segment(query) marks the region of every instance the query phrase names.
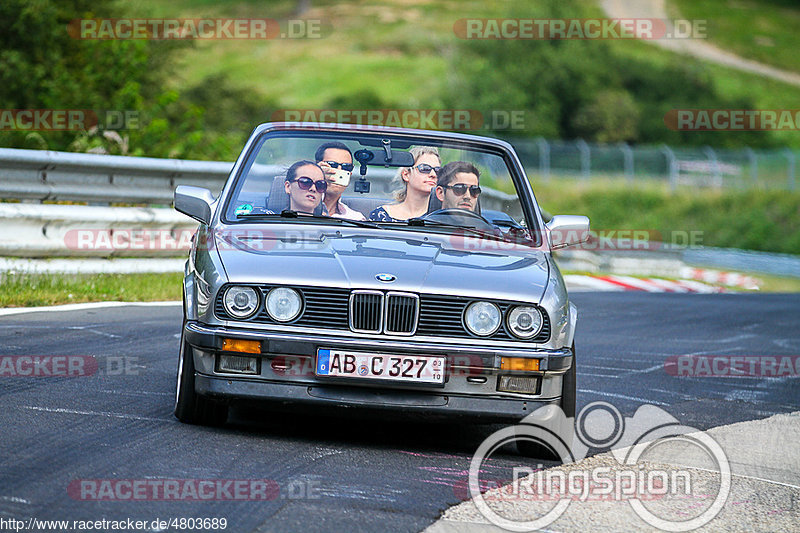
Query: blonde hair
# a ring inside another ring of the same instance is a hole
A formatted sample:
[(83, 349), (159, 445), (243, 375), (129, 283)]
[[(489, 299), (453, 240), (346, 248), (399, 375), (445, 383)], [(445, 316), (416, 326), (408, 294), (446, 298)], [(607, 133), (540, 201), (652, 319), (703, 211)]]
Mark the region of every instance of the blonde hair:
[[(402, 202), (406, 199), (408, 183), (402, 177), (403, 171), (408, 171), (410, 172), (413, 167), (400, 167), (392, 181), (396, 188), (393, 194), (394, 197), (397, 202)], [(437, 148), (428, 146), (416, 146), (408, 150), (414, 158), (414, 162), (415, 164), (422, 155), (429, 154), (435, 155), (441, 162), (441, 158)]]

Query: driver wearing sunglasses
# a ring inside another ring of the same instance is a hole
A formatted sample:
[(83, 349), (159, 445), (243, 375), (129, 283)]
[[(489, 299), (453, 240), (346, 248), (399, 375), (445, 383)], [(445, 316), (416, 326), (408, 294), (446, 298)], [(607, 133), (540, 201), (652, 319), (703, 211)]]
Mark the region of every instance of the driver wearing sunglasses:
[(474, 212), (481, 192), (479, 181), (480, 172), (472, 163), (461, 161), (456, 161), (447, 164), (442, 169), (436, 186), (436, 196), (442, 203), (442, 209), (464, 209)]
[(320, 204), (328, 186), (323, 170), (315, 163), (311, 161), (303, 160), (292, 164), (287, 171), (284, 185), (285, 191), (289, 197), (289, 209), (297, 212), (308, 213), (312, 214)]

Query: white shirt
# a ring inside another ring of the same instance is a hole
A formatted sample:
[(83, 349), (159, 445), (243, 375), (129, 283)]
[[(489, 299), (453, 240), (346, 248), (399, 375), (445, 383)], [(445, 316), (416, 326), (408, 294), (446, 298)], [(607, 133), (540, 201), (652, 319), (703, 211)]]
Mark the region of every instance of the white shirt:
[(349, 207), (340, 200), (336, 203), (336, 211), (333, 213), (329, 213), (329, 216), (336, 218), (339, 218), (355, 220), (366, 220), (366, 217), (360, 212)]

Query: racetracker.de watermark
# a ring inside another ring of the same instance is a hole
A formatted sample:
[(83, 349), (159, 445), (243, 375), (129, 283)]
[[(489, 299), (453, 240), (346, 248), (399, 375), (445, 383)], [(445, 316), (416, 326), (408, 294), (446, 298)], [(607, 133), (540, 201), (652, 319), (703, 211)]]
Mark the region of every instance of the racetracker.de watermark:
[(165, 479), (143, 478), (141, 479), (77, 479), (70, 482), (66, 490), (71, 499), (85, 501), (270, 501), (279, 499), (298, 500), (321, 499), (320, 482), (313, 480), (291, 480), (281, 483), (271, 479)]
[(41, 378), (56, 377), (88, 377), (96, 375), (138, 375), (140, 367), (138, 357), (128, 356), (109, 356), (97, 358), (91, 355), (5, 355), (0, 357), (0, 378), (24, 378), (37, 377)]
[(643, 39), (647, 40), (666, 39), (707, 39), (707, 21), (702, 19), (691, 20), (681, 19), (637, 18), (596, 18), (578, 19), (566, 18), (544, 19), (514, 18), (461, 18), (454, 23), (453, 30), (456, 36), (462, 39), (537, 40), (556, 40), (575, 39), (579, 40), (610, 39)]
[(677, 355), (667, 357), (664, 366), (665, 371), (670, 375), (680, 377), (724, 377), (731, 378), (742, 377), (765, 378), (795, 377), (800, 376), (800, 356), (796, 355), (777, 356), (765, 355)]
[[(599, 252), (611, 252), (618, 251), (637, 252), (699, 248), (703, 245), (704, 233), (699, 230), (677, 230), (665, 231), (641, 229), (610, 229), (580, 230), (566, 229), (562, 230), (546, 230), (539, 232), (540, 238), (537, 242), (549, 242), (553, 248), (560, 248), (568, 245), (571, 250), (581, 250)], [(531, 241), (536, 242), (535, 232), (512, 228), (507, 236), (514, 238), (494, 239), (481, 237), (468, 230), (455, 230), (450, 237), (451, 245), (457, 249), (467, 251), (498, 251), (515, 249), (521, 242), (527, 246)]]
[(321, 38), (329, 33), (329, 27), (317, 19), (292, 19), (282, 22), (268, 18), (259, 19), (241, 18), (153, 18), (107, 19), (89, 18), (71, 20), (67, 25), (68, 34), (74, 39), (89, 40), (167, 40), (175, 39), (210, 40), (244, 39), (255, 40), (290, 39), (312, 39)]
[(300, 125), (310, 123), (342, 123), (368, 126), (405, 128), (435, 130), (526, 130), (525, 110), (494, 110), (486, 112), (466, 109), (285, 109), (274, 111), (271, 118), (272, 122), (290, 125)]
[(678, 109), (672, 109), (664, 115), (664, 123), (670, 129), (676, 131), (747, 131), (800, 130), (800, 109)]
[(131, 130), (140, 128), (140, 113), (135, 110), (95, 110), (73, 109), (0, 109), (0, 131), (87, 131), (95, 127), (106, 130)]

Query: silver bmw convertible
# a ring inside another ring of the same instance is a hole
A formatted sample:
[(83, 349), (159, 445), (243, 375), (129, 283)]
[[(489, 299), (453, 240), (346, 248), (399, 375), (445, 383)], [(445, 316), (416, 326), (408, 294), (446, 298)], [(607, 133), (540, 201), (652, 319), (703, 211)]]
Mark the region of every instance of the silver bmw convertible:
[(529, 180), (512, 146), (502, 140), (454, 133), (352, 125), (305, 123), (267, 123), (255, 128), (218, 196), (203, 188), (180, 186), (175, 190), (174, 208), (200, 222), (185, 269), (183, 292), (184, 317), (180, 345), (175, 414), (182, 422), (211, 425), (225, 423), (230, 405), (265, 401), (280, 409), (325, 409), (469, 420), (477, 423), (516, 422), (544, 406), (558, 406), (567, 417), (574, 417), (576, 398), (576, 361), (574, 339), (577, 315), (551, 251), (583, 241), (590, 230), (586, 216), (557, 215), (545, 223)]

